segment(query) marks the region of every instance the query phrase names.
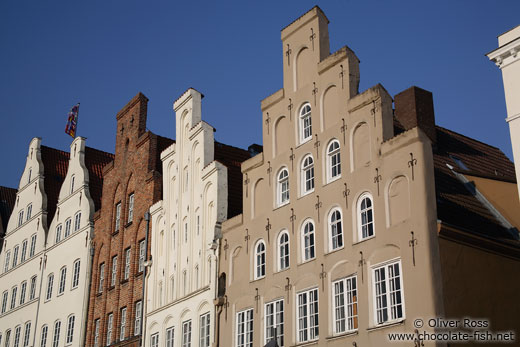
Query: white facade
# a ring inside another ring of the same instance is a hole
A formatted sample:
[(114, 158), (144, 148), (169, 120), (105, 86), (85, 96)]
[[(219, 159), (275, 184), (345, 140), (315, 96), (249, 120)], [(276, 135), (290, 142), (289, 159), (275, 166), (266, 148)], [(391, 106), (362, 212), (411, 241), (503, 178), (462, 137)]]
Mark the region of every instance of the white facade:
[[(90, 257), (91, 241), (94, 232), (93, 217), (95, 209), (94, 204), (89, 192), (89, 172), (85, 164), (85, 139), (77, 136), (71, 145), (70, 156), (67, 174), (60, 190), (56, 212), (49, 229), (44, 260), (43, 278), (38, 319), (36, 345), (40, 347), (46, 331), (46, 345), (50, 347), (55, 339), (56, 328), (59, 324), (58, 346), (84, 346), (85, 322), (87, 315), (87, 311), (91, 261)], [(52, 286), (48, 286), (50, 277), (53, 277)]]
[(19, 346), (35, 346), (34, 334), (37, 321), (38, 300), (41, 292), (42, 265), (44, 252), (44, 245), (47, 226), (47, 198), (44, 188), (44, 168), (41, 155), (41, 138), (34, 138), (30, 143), (25, 167), (20, 180), (14, 208), (8, 223), (1, 257), (0, 282), (0, 325), (1, 343), (6, 346), (16, 345), (16, 339)]
[[(509, 124), (517, 181), (520, 182), (520, 89), (520, 25), (497, 37), (499, 48), (487, 54), (488, 58), (494, 62), (501, 69), (502, 73), (506, 103), (507, 112), (507, 116), (506, 120)], [(520, 185), (518, 185), (519, 193), (520, 195)]]
[(214, 340), (215, 313), (213, 301), (216, 296), (217, 259), (218, 255), (216, 251), (220, 237), (220, 223), (227, 217), (227, 167), (214, 160), (214, 128), (201, 120), (201, 94), (193, 89), (189, 89), (173, 104), (176, 115), (176, 142), (164, 151), (161, 156), (163, 163), (163, 200), (151, 206), (151, 244), (152, 262), (147, 280), (145, 338), (145, 346), (210, 346)]

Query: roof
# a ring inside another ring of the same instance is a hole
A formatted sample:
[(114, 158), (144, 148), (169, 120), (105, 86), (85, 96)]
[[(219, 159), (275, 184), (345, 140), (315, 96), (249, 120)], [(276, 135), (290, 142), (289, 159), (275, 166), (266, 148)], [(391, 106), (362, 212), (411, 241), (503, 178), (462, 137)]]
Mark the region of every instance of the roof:
[(214, 159), (218, 161), (227, 167), (228, 185), (228, 206), (227, 217), (228, 219), (242, 213), (242, 196), (243, 188), (241, 166), (242, 162), (250, 158), (250, 153), (246, 150), (228, 145), (215, 141), (214, 146)]
[(106, 165), (114, 159), (114, 155), (110, 153), (99, 150), (86, 146), (85, 149), (85, 164), (89, 172), (89, 189), (90, 195), (94, 202), (95, 212), (101, 208), (101, 200), (103, 181), (103, 177), (102, 172), (105, 165)]
[(44, 189), (47, 196), (47, 222), (49, 226), (56, 212), (56, 208), (61, 186), (64, 180), (68, 169), (69, 153), (42, 145), (41, 148), (41, 155), (44, 168)]
[(2, 186), (0, 186), (0, 220), (2, 223), (3, 230), (5, 231), (7, 227), (7, 224), (15, 203), (17, 190), (16, 189)]

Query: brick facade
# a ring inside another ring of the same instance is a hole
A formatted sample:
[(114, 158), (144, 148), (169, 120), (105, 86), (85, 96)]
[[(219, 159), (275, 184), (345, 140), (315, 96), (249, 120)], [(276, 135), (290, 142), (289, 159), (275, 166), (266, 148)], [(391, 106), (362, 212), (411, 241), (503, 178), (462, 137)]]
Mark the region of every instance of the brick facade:
[[(139, 242), (146, 238), (146, 223), (144, 215), (152, 204), (161, 199), (161, 169), (160, 152), (174, 141), (156, 135), (146, 130), (147, 105), (148, 99), (139, 92), (117, 115), (117, 127), (115, 157), (114, 161), (106, 166), (103, 173), (104, 177), (101, 210), (97, 212), (94, 218), (95, 233), (94, 240), (94, 251), (92, 271), (87, 333), (87, 346), (94, 346), (96, 335), (98, 336), (98, 345), (139, 345), (140, 336), (135, 334), (135, 304), (142, 299), (143, 272), (139, 272)], [(121, 309), (126, 307), (126, 321), (124, 338), (120, 339)], [(125, 278), (125, 253), (130, 248), (130, 268), (128, 278)], [(107, 344), (108, 316), (113, 313), (111, 341)], [(111, 285), (112, 269), (112, 258), (117, 255), (115, 285)], [(133, 218), (129, 221), (129, 196), (134, 193)], [(120, 217), (119, 229), (116, 231), (116, 206), (120, 203)], [(104, 281), (100, 289), (100, 267), (104, 263)], [(96, 322), (99, 318), (98, 335), (96, 332)]]

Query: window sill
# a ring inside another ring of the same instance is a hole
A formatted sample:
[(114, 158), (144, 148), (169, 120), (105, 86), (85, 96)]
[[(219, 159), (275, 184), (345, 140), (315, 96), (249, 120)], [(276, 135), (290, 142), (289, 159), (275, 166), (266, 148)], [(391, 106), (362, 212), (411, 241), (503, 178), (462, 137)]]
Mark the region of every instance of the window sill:
[(96, 295), (96, 297), (98, 297), (102, 296), (103, 292), (98, 292)]
[(332, 336), (326, 337), (326, 340), (332, 340), (339, 339), (352, 336), (358, 335), (358, 330), (355, 330), (351, 331), (339, 333), (338, 333)]
[(317, 259), (316, 258), (316, 257), (313, 258), (305, 260), (301, 260), (303, 261), (296, 266), (301, 266), (311, 262)]
[(264, 276), (257, 278), (254, 279), (249, 282), (251, 283), (255, 282), (265, 279), (265, 274)]
[(353, 243), (353, 245), (359, 244), (361, 243), (372, 239), (375, 238), (375, 234), (371, 236), (358, 241)]
[(135, 276), (136, 278), (141, 276), (142, 274), (143, 276), (143, 271), (140, 271), (136, 273)]
[(327, 255), (332, 254), (342, 250), (346, 247), (343, 244), (343, 246), (330, 250), (326, 253), (324, 254)]
[(300, 139), (298, 146), (295, 148), (297, 148), (304, 145), (305, 144), (312, 140), (313, 137), (311, 136), (309, 137), (304, 139)]
[(316, 339), (311, 341), (306, 341), (298, 342), (293, 346), (299, 346), (297, 347), (304, 346), (317, 345), (319, 342), (319, 338)]
[(277, 204), (275, 208), (273, 209), (275, 210), (279, 209), (290, 204), (290, 200), (287, 201), (283, 203)]
[(63, 292), (57, 294), (56, 297), (59, 297), (63, 295), (64, 294), (64, 290)]
[(121, 280), (120, 284), (123, 285), (129, 282), (129, 279), (125, 279)]
[(111, 235), (113, 236), (116, 236), (119, 232), (119, 230), (114, 231)]
[(132, 225), (133, 221), (128, 221), (130, 222), (127, 222), (124, 226), (125, 229), (128, 228)]
[(366, 329), (367, 332), (375, 331), (379, 330), (404, 324), (405, 320), (403, 317), (402, 319), (395, 321), (391, 321), (380, 324), (381, 325), (372, 326)]
[(327, 181), (325, 185), (327, 185), (333, 183), (337, 181), (341, 178), (341, 174), (333, 178), (327, 178)]
[(313, 193), (314, 193), (315, 189), (313, 187), (313, 189), (306, 192), (302, 192), (300, 197), (299, 198), (299, 199), (304, 198), (304, 197)]
[(285, 272), (289, 270), (290, 268), (290, 266), (286, 267), (287, 268), (277, 270), (274, 274), (277, 274)]
[(109, 292), (113, 290), (114, 288), (115, 290), (115, 285), (111, 285), (108, 289)]

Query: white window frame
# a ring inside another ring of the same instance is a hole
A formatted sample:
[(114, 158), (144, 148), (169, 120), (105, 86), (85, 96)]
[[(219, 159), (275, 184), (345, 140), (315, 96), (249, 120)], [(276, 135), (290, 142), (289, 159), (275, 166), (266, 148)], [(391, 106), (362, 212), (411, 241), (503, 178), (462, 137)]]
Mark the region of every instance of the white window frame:
[(48, 325), (43, 325), (41, 330), (40, 341), (40, 347), (46, 347), (47, 340), (48, 334)]
[[(301, 246), (302, 262), (307, 262), (312, 260), (316, 258), (316, 229), (314, 221), (311, 219), (306, 219), (302, 225), (301, 230)], [(309, 232), (306, 232), (307, 225), (309, 225)], [(307, 239), (310, 241), (307, 244)]]
[(174, 347), (174, 334), (175, 330), (173, 326), (166, 328), (166, 339), (165, 341), (166, 347)]
[(25, 302), (27, 286), (27, 281), (23, 281), (20, 286), (20, 294), (19, 305), (23, 305)]
[(37, 276), (35, 275), (31, 277), (31, 283), (30, 287), (29, 300), (33, 300), (35, 298), (36, 288)]
[(19, 345), (21, 334), (21, 325), (17, 325), (15, 329), (15, 334), (13, 343), (13, 347), (19, 347)]
[(9, 250), (7, 251), (6, 251), (4, 267), (4, 272), (5, 272), (9, 271), (10, 257), (11, 251)]
[[(402, 268), (400, 259), (394, 259), (385, 263), (376, 264), (372, 268), (372, 289), (373, 311), (373, 321), (375, 326), (381, 326), (401, 321), (405, 319), (405, 310)], [(382, 270), (384, 277), (383, 281), (378, 281), (378, 277), (377, 273)], [(377, 284), (384, 282), (385, 293), (380, 293), (381, 288)], [(399, 288), (395, 290), (395, 278), (397, 277)], [(395, 270), (396, 268), (399, 272), (398, 276), (395, 276)], [(390, 275), (394, 274), (393, 275), (394, 282), (390, 279)], [(386, 306), (381, 306), (383, 303), (383, 299), (386, 303)], [(398, 306), (401, 306), (400, 317)], [(399, 297), (400, 302), (396, 302), (397, 297)]]
[(341, 177), (341, 148), (340, 144), (338, 140), (334, 139), (334, 140), (330, 141), (327, 147), (327, 157), (326, 155), (327, 161), (327, 183), (337, 180)]
[(37, 234), (33, 234), (31, 237), (31, 244), (30, 248), (29, 257), (30, 257), (34, 256), (35, 252), (36, 244)]
[(64, 293), (66, 285), (66, 279), (67, 269), (66, 267), (62, 267), (60, 270), (60, 280), (58, 290), (58, 295), (60, 295)]
[(22, 249), (20, 259), (20, 263), (24, 263), (27, 258), (27, 251), (28, 241), (26, 238), (22, 243)]
[(150, 346), (153, 347), (159, 347), (159, 334), (158, 332), (153, 334), (150, 337)]
[[(262, 238), (258, 240), (254, 247), (254, 279), (260, 279), (265, 277), (266, 273), (266, 245)], [(258, 246), (262, 245), (264, 249), (259, 251), (259, 250)]]
[(130, 271), (131, 255), (131, 249), (130, 247), (126, 249), (125, 250), (125, 261), (124, 276), (124, 280), (128, 280), (130, 275)]
[(72, 222), (71, 218), (67, 218), (65, 222), (65, 226), (64, 239), (68, 237), (71, 233)]
[(28, 203), (26, 217), (26, 221), (29, 221), (32, 216), (32, 203), (30, 203), (29, 205)]
[(81, 264), (80, 259), (78, 259), (74, 261), (73, 266), (73, 270), (72, 283), (71, 288), (73, 289), (77, 287), (78, 287), (79, 283), (80, 276)]
[(81, 226), (81, 212), (77, 212), (75, 215), (74, 220), (74, 232), (79, 230)]
[[(318, 340), (319, 338), (319, 293), (318, 288), (314, 288), (297, 293), (296, 303), (297, 305), (296, 310), (297, 316), (296, 320), (297, 330), (297, 342), (301, 343), (304, 342)], [(315, 323), (313, 318), (318, 321)], [(312, 302), (311, 299), (315, 299)]]
[[(285, 304), (283, 298), (269, 302), (264, 305), (264, 345), (267, 344), (276, 334), (277, 340), (277, 342), (280, 347), (284, 347), (284, 333), (285, 319), (284, 315), (285, 311)], [(274, 328), (277, 331), (274, 335), (272, 329)]]
[[(280, 232), (277, 242), (278, 247), (278, 272), (289, 268), (290, 264), (290, 239), (289, 234), (287, 230), (284, 230)], [(285, 236), (287, 240), (282, 240)]]
[(52, 347), (57, 347), (59, 346), (59, 342), (61, 327), (61, 322), (62, 321), (58, 320), (54, 323), (53, 336), (53, 342)]
[(128, 215), (127, 222), (129, 223), (133, 221), (134, 202), (134, 193), (131, 193), (128, 198)]
[(122, 341), (125, 339), (126, 327), (127, 309), (127, 307), (123, 307), (120, 312), (120, 329), (119, 340)]
[(105, 272), (105, 263), (101, 263), (99, 269), (99, 274), (98, 289), (98, 293), (102, 293), (103, 291), (104, 282)]
[(54, 274), (52, 273), (48, 275), (47, 280), (47, 281), (46, 299), (44, 299), (47, 301), (51, 299), (52, 297), (53, 286), (54, 278)]
[(135, 303), (135, 311), (134, 330), (134, 335), (140, 335), (141, 331), (141, 325), (142, 305), (142, 301), (140, 300)]
[(2, 301), (1, 312), (2, 314), (6, 312), (7, 311), (8, 303), (8, 292), (9, 291), (5, 290), (2, 295)]
[(95, 321), (94, 338), (94, 347), (99, 347), (100, 328), (100, 319), (96, 319)]
[[(371, 194), (366, 192), (361, 194), (357, 202), (357, 229), (357, 233), (358, 241), (361, 241), (375, 237), (375, 221), (374, 204), (374, 200)], [(369, 199), (371, 206), (364, 209), (361, 208), (362, 204), (365, 199)], [(366, 223), (363, 223), (363, 217), (366, 213), (367, 216), (371, 216), (372, 220)], [(363, 227), (367, 226), (367, 234), (365, 237), (363, 234)], [(370, 235), (369, 233), (371, 228), (372, 234)]]
[(144, 271), (145, 253), (145, 240), (141, 240), (139, 243), (139, 255), (138, 272), (142, 272)]
[(187, 320), (182, 323), (182, 347), (191, 347), (191, 340), (192, 324), (191, 320)]
[(74, 333), (75, 317), (74, 315), (70, 315), (67, 320), (67, 326), (66, 343), (67, 345), (72, 343), (73, 341)]
[(340, 334), (352, 332), (358, 330), (358, 306), (357, 275), (346, 277), (333, 282), (331, 287), (332, 291), (333, 312), (333, 330), (334, 334)]
[[(340, 208), (336, 207), (331, 210), (328, 216), (328, 230), (329, 248), (329, 252), (331, 252), (343, 248), (345, 243), (344, 237), (344, 233), (343, 228), (344, 230), (343, 216), (342, 212)], [(337, 213), (339, 213), (339, 219), (333, 220), (336, 216)]]
[(26, 322), (25, 325), (24, 330), (23, 347), (28, 347), (30, 342), (30, 336), (31, 326), (31, 322)]
[(254, 315), (253, 310), (254, 309), (251, 308), (241, 311), (236, 314), (236, 347), (253, 347), (254, 319)]
[(109, 345), (112, 343), (112, 339), (113, 321), (113, 317), (114, 319), (113, 313), (109, 313), (107, 319), (107, 331), (106, 344)]
[(118, 256), (116, 255), (112, 257), (111, 268), (111, 276), (110, 283), (111, 287), (115, 286), (117, 278), (117, 264)]
[(277, 206), (282, 206), (288, 204), (290, 201), (290, 192), (289, 177), (289, 173), (288, 168), (284, 167), (279, 170), (277, 177)]
[(23, 208), (20, 212), (19, 210), (18, 221), (18, 227), (19, 227), (23, 224), (24, 220), (24, 211)]
[(118, 232), (120, 228), (121, 212), (121, 202), (119, 202), (116, 204), (115, 211), (115, 232)]
[(309, 194), (313, 192), (315, 188), (315, 179), (314, 160), (312, 154), (308, 154), (302, 159), (301, 166), (301, 195), (303, 196)]
[(199, 347), (210, 347), (211, 343), (210, 342), (210, 326), (211, 328), (210, 321), (210, 312), (207, 312), (199, 316)]
[(12, 268), (16, 267), (18, 264), (18, 263), (19, 245), (16, 245), (13, 250), (13, 257), (12, 264)]
[(62, 224), (60, 224), (56, 227), (55, 238), (55, 243), (59, 243), (61, 241), (62, 229)]
[(16, 299), (18, 290), (18, 286), (13, 286), (11, 290), (11, 298), (10, 309), (14, 309), (16, 306)]
[(299, 130), (300, 144), (309, 141), (312, 137), (312, 108), (308, 102), (301, 106), (299, 113)]

